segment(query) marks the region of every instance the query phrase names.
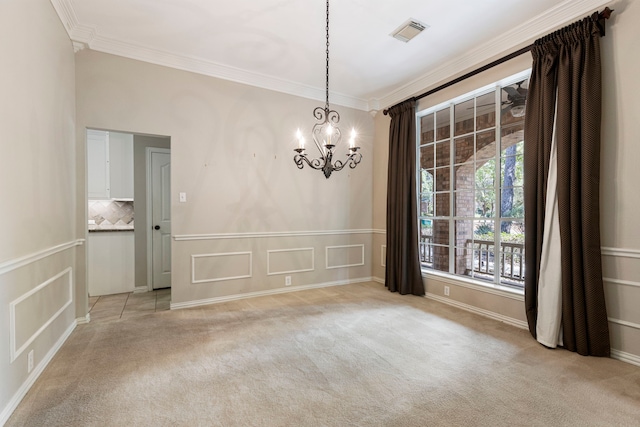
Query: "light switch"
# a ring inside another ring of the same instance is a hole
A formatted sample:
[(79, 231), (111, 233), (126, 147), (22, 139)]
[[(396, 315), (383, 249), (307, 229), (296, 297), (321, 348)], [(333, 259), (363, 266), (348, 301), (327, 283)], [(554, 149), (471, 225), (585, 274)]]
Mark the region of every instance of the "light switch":
[(183, 203), (186, 202), (186, 192), (180, 192), (179, 195), (179, 201)]

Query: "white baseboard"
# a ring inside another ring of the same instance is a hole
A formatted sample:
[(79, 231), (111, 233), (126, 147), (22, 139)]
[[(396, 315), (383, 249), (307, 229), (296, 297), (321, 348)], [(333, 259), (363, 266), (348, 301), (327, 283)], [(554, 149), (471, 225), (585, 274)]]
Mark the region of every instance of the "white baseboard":
[(90, 313), (87, 313), (86, 316), (82, 317), (76, 318), (76, 323), (77, 325), (82, 324), (88, 324), (90, 321)]
[(611, 358), (624, 362), (638, 366), (640, 366), (640, 356), (611, 348)]
[(455, 300), (430, 293), (426, 293), (424, 297), (446, 304), (477, 314), (520, 328), (528, 330), (528, 325), (526, 321), (524, 321), (506, 316), (487, 310), (466, 304)]
[(364, 277), (366, 278), (361, 278), (307, 285), (297, 286), (261, 291), (245, 293), (199, 300), (177, 303), (171, 303), (169, 307), (173, 310), (200, 306), (256, 297), (281, 294), (286, 293), (321, 288), (359, 283), (375, 281), (375, 279), (371, 277)]
[(141, 286), (136, 286), (133, 291), (133, 293), (144, 293), (149, 291), (149, 288), (145, 285)]
[(385, 284), (385, 280), (384, 278), (372, 277), (372, 281), (379, 283), (384, 285)]
[(74, 321), (67, 329), (27, 378), (26, 380), (14, 395), (0, 414), (0, 426), (4, 425), (27, 393), (62, 346), (71, 334), (77, 325), (77, 321)]

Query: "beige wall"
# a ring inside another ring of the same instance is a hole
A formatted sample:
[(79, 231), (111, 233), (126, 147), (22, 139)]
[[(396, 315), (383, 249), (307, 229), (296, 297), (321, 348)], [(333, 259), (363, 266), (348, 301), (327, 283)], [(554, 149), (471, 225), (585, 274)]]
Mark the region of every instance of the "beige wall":
[[(4, 422), (27, 389), (44, 367), (53, 353), (75, 326), (75, 301), (74, 280), (77, 273), (75, 260), (78, 247), (76, 223), (76, 209), (74, 56), (71, 43), (50, 2), (45, 0), (14, 0), (0, 2), (0, 110), (0, 128), (2, 152), (0, 159), (0, 196), (2, 203), (0, 226), (0, 362), (0, 425)], [(28, 375), (27, 360), (30, 350), (34, 356), (34, 370)], [(11, 313), (15, 322), (10, 322)]]
[(603, 253), (603, 271), (610, 330), (613, 349), (622, 351), (616, 355), (640, 365), (640, 274), (640, 227), (637, 222), (640, 209), (640, 198), (638, 194), (640, 147), (640, 129), (638, 125), (638, 117), (640, 113), (640, 83), (639, 79), (640, 57), (637, 53), (640, 36), (640, 1), (620, 1), (610, 7), (616, 10), (608, 22), (606, 36), (601, 39), (603, 67), (603, 119), (601, 156), (601, 225)]
[[(635, 53), (635, 45), (640, 38), (640, 2), (620, 2), (609, 6), (616, 10), (607, 24), (607, 36), (601, 39), (603, 63), (603, 112), (601, 182), (601, 217), (604, 276), (613, 352), (614, 356), (636, 364), (640, 364), (640, 301), (640, 231), (636, 212), (640, 212), (640, 199), (637, 195), (638, 170), (637, 161), (640, 156), (640, 132), (636, 118), (640, 109), (638, 71), (640, 67), (640, 56)], [(523, 327), (525, 319), (523, 301), (507, 294), (489, 293), (481, 287), (438, 277), (430, 274), (425, 279), (426, 291), (431, 297)], [(419, 101), (419, 111), (531, 67), (531, 57), (527, 54)], [(378, 113), (375, 120), (375, 150), (373, 215), (374, 228), (386, 228), (386, 207), (383, 200), (386, 196), (386, 168), (382, 160), (387, 157), (389, 118)], [(374, 236), (373, 252), (378, 254), (385, 239)], [(384, 278), (384, 269), (377, 269), (374, 262), (374, 276)], [(451, 295), (445, 299), (442, 288), (450, 285)]]
[[(296, 128), (309, 132), (313, 122), (312, 109), (323, 103), (92, 51), (81, 51), (76, 56), (77, 130), (89, 127), (147, 134), (164, 135), (171, 137), (172, 186), (172, 234), (177, 237), (172, 246), (172, 304), (181, 304), (232, 295), (273, 290), (284, 287), (284, 274), (271, 274), (267, 264), (270, 250), (314, 248), (314, 272), (292, 273), (293, 285), (314, 285), (371, 277), (370, 257), (366, 257), (364, 266), (326, 268), (327, 246), (364, 245), (366, 254), (370, 253), (372, 220), (372, 157), (373, 120), (368, 113), (339, 107), (343, 132), (354, 124), (361, 136), (359, 141), (364, 159), (356, 169), (337, 172), (327, 181), (320, 172), (308, 169), (298, 170), (292, 160)], [(197, 283), (202, 272), (195, 271), (196, 281), (192, 276), (192, 255), (220, 255), (237, 252), (252, 252), (251, 266), (238, 265), (236, 269), (220, 276), (206, 276), (210, 281)], [(187, 203), (178, 203), (178, 192), (187, 192)], [(318, 238), (314, 232), (338, 231)], [(343, 234), (353, 230), (369, 230), (365, 233)], [(84, 150), (84, 142), (78, 139), (78, 150)], [(285, 238), (274, 233), (294, 233)], [(253, 233), (253, 237), (245, 238), (241, 233)]]

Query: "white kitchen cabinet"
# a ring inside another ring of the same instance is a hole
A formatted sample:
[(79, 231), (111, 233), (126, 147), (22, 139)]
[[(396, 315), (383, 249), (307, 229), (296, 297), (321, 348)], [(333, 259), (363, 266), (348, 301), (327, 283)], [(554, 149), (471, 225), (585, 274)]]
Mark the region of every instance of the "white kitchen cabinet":
[(89, 232), (87, 245), (88, 253), (88, 290), (90, 296), (97, 296), (128, 292), (132, 292), (135, 288), (134, 237), (134, 231), (109, 231), (105, 232)]
[(87, 130), (87, 173), (88, 199), (110, 199), (110, 179), (109, 156), (109, 149), (108, 132), (92, 130)]
[(87, 159), (88, 193), (89, 199), (114, 199), (133, 200), (134, 192), (133, 135), (114, 132), (87, 130)]
[(115, 199), (128, 199), (132, 200), (134, 196), (134, 170), (133, 135), (113, 132), (109, 132), (109, 158), (110, 180), (110, 198)]

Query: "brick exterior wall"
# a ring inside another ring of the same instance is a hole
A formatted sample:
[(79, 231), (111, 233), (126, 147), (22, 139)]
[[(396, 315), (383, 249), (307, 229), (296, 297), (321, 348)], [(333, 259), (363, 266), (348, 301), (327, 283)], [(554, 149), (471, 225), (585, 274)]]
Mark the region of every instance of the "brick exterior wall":
[[(455, 135), (467, 135), (454, 139), (454, 187), (450, 181), (450, 128), (449, 124), (437, 128), (433, 132), (433, 115), (424, 116), (422, 129), (428, 129), (421, 134), (421, 145), (437, 142), (421, 149), (420, 154), (421, 168), (435, 176), (435, 216), (444, 216), (473, 217), (475, 213), (475, 200), (474, 191), (476, 170), (496, 155), (495, 129), (481, 131), (496, 126), (496, 113), (493, 111), (473, 119), (473, 117), (455, 123)], [(472, 268), (472, 251), (465, 249), (467, 242), (473, 238), (473, 220), (456, 220), (455, 225), (455, 239), (456, 251), (455, 274), (467, 274)], [(433, 243), (440, 246), (433, 246), (433, 269), (448, 272), (450, 263), (449, 256), (449, 220), (440, 220), (434, 219), (432, 223)], [(502, 131), (502, 149), (521, 141), (523, 133), (522, 126), (509, 127), (511, 123), (521, 122), (523, 118), (514, 118), (509, 114), (502, 117), (502, 125), (508, 127)], [(450, 191), (459, 190), (455, 192), (455, 213), (450, 205)], [(474, 126), (477, 126), (474, 146)], [(422, 206), (422, 212), (427, 212), (427, 206)]]

